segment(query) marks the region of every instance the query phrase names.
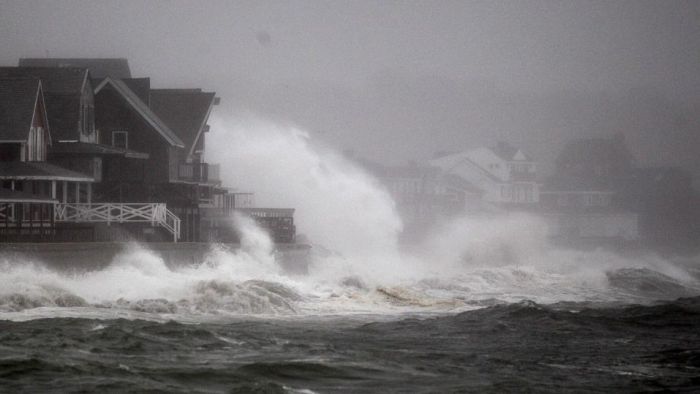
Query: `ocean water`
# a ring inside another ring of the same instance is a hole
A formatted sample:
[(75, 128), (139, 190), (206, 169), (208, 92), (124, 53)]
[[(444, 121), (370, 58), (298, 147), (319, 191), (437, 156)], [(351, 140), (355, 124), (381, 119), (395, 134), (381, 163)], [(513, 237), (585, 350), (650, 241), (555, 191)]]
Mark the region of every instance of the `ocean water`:
[(549, 245), (546, 224), (534, 216), (506, 213), (458, 217), (436, 224), (422, 241), (403, 248), (397, 242), (403, 225), (389, 192), (359, 167), (311, 139), (308, 132), (260, 121), (241, 119), (214, 119), (208, 147), (209, 161), (222, 163), (223, 183), (256, 191), (261, 206), (295, 206), (295, 223), (313, 244), (307, 275), (290, 274), (282, 267), (268, 236), (251, 221), (238, 220), (242, 246), (234, 251), (214, 244), (206, 258), (187, 266), (171, 266), (143, 245), (132, 244), (102, 269), (59, 271), (44, 262), (0, 253), (0, 392), (181, 392), (185, 393), (466, 392), (581, 392), (700, 391), (700, 258), (673, 259), (639, 251), (622, 255), (602, 250), (575, 251)]
[[(0, 264), (0, 392), (190, 392), (213, 393), (244, 392), (278, 393), (343, 392), (503, 392), (700, 391), (700, 284), (696, 261), (671, 262), (652, 256), (627, 259), (604, 251), (580, 252), (548, 249), (523, 261), (503, 252), (499, 264), (483, 265), (467, 257), (459, 274), (453, 265), (449, 274), (428, 274), (439, 270), (420, 271), (421, 277), (397, 275), (395, 280), (382, 279), (339, 268), (341, 259), (333, 254), (316, 254), (308, 275), (286, 275), (262, 241), (234, 251), (215, 246), (202, 263), (172, 268), (142, 245), (131, 245), (104, 270), (81, 272), (59, 272), (40, 262), (6, 258)], [(483, 256), (494, 260), (492, 252)]]

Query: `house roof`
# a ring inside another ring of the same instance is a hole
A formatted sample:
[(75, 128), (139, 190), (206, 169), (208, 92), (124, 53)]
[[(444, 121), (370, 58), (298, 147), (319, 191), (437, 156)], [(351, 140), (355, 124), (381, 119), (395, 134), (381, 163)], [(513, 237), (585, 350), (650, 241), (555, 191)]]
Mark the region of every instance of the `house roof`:
[(37, 79), (0, 79), (0, 140), (9, 141), (26, 141), (31, 126), (37, 99), (41, 86), (41, 82)]
[[(521, 150), (513, 146), (508, 143), (503, 141), (499, 141), (496, 145), (490, 148), (494, 153), (502, 159), (506, 161), (513, 161), (517, 160), (522, 161), (533, 161), (530, 157)], [(518, 151), (522, 155), (521, 158), (518, 158)]]
[(0, 202), (8, 202), (29, 203), (33, 202), (50, 203), (57, 202), (57, 200), (47, 196), (38, 195), (21, 191), (18, 191), (4, 188), (0, 188)]
[(52, 67), (57, 68), (74, 67), (85, 68), (89, 69), (92, 76), (99, 79), (107, 77), (118, 78), (131, 78), (131, 74), (127, 59), (123, 58), (21, 58), (19, 61), (19, 66), (43, 67)]
[(122, 80), (140, 99), (150, 107), (150, 78), (124, 78), (120, 80)]
[(37, 78), (42, 80), (43, 88), (46, 93), (59, 94), (75, 94), (80, 95), (84, 85), (89, 75), (87, 69), (83, 68), (62, 68), (40, 67), (0, 67), (0, 78)]
[(85, 182), (94, 182), (93, 178), (89, 176), (51, 164), (44, 162), (16, 162), (0, 162), (0, 179), (5, 180), (53, 180), (62, 181)]
[(113, 79), (107, 76), (95, 89), (95, 94), (98, 94), (105, 86), (110, 85), (119, 94), (124, 98), (127, 103), (139, 113), (146, 122), (150, 125), (170, 144), (185, 149), (185, 145), (181, 139), (150, 109), (148, 105), (141, 100), (124, 82), (118, 79)]
[(79, 95), (45, 94), (46, 110), (49, 118), (52, 136), (56, 141), (65, 140), (74, 140), (78, 139), (78, 133), (80, 118), (80, 102), (81, 100)]
[(215, 93), (203, 92), (199, 89), (153, 89), (150, 95), (150, 104), (153, 111), (157, 114), (165, 121), (184, 143), (189, 154), (192, 154), (198, 139), (203, 131), (212, 107), (214, 105)]
[(81, 68), (19, 67), (0, 67), (0, 78), (39, 78), (42, 82), (42, 88), (46, 104), (46, 110), (50, 123), (52, 135), (55, 140), (76, 140), (80, 119), (80, 105), (82, 93), (90, 75), (87, 69)]
[(447, 173), (453, 173), (457, 167), (466, 164), (474, 168), (478, 169), (479, 172), (494, 182), (503, 182), (503, 180), (493, 174), (474, 161), (469, 156), (469, 151), (463, 151), (465, 152), (454, 153), (436, 158), (430, 161), (431, 165), (437, 166)]
[(78, 142), (65, 142), (54, 144), (51, 149), (51, 153), (56, 154), (66, 154), (77, 155), (81, 154), (96, 155), (116, 155), (128, 158), (145, 159), (149, 159), (149, 154), (102, 144), (98, 144)]

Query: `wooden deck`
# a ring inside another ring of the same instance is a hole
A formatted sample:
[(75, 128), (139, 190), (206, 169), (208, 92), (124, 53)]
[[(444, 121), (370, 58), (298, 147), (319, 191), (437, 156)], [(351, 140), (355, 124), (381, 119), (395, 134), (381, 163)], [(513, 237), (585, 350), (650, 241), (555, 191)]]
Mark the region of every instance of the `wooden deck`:
[(56, 223), (149, 223), (153, 226), (161, 226), (173, 235), (173, 241), (177, 242), (180, 237), (180, 219), (168, 210), (165, 203), (56, 203), (54, 209), (54, 219)]

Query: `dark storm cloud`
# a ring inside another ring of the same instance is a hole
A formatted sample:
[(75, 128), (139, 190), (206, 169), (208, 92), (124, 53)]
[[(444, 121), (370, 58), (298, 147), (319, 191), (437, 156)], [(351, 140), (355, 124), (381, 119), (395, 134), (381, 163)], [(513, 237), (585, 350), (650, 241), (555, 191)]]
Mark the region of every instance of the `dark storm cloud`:
[(639, 162), (681, 164), (700, 172), (697, 159), (700, 98), (700, 2), (615, 1), (409, 2), (293, 2), (165, 1), (75, 2), (0, 1), (0, 63), (9, 65), (26, 56), (97, 57), (128, 57), (135, 75), (152, 76), (155, 85), (198, 86), (218, 91), (223, 100), (222, 111), (250, 110), (307, 127), (318, 136), (343, 149), (350, 148), (369, 157), (391, 161), (428, 158), (435, 150), (464, 148), (505, 139), (525, 147), (541, 160), (550, 160), (568, 137), (624, 132)]

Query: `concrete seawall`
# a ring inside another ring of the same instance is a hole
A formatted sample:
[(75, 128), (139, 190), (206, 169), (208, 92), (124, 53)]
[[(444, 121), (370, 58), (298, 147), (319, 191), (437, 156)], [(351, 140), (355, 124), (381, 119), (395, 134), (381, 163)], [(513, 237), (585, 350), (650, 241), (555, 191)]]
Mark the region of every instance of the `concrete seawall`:
[[(0, 243), (0, 259), (5, 258), (15, 261), (30, 261), (43, 263), (52, 268), (69, 271), (89, 271), (102, 269), (109, 265), (118, 254), (128, 249), (134, 243), (122, 242), (94, 242), (90, 243)], [(168, 266), (173, 267), (201, 263), (206, 255), (210, 250), (212, 245), (207, 243), (140, 243), (139, 245), (154, 252), (162, 258)], [(275, 254), (284, 271), (293, 274), (303, 274), (307, 272), (310, 259), (310, 245), (302, 244), (277, 244), (275, 248)], [(221, 244), (222, 247), (234, 250), (240, 248), (239, 244)]]

